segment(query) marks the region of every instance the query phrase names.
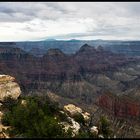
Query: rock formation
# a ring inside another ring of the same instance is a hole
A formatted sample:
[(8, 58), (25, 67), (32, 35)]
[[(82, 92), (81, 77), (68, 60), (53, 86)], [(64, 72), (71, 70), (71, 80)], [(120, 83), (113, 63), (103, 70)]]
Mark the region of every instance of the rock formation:
[(84, 112), (81, 108), (76, 106), (72, 104), (69, 104), (64, 106), (64, 112), (65, 110), (67, 114), (68, 113), (71, 117), (73, 117), (80, 114), (81, 115), (83, 116), (84, 120), (84, 121), (88, 123), (90, 119), (90, 114), (88, 112)]
[(61, 123), (64, 127), (65, 132), (69, 131), (67, 130), (70, 129), (72, 130), (72, 137), (76, 136), (77, 135), (78, 135), (80, 128), (81, 128), (79, 123), (74, 120), (73, 118), (69, 117), (67, 118), (69, 122), (70, 123), (66, 122), (61, 122), (60, 125)]
[(92, 126), (90, 129), (91, 134), (96, 135), (98, 135), (99, 132), (97, 131), (99, 131), (97, 127), (98, 126)]
[(102, 95), (98, 98), (98, 105), (105, 109), (109, 112), (113, 114), (114, 116), (118, 117), (122, 117), (128, 119), (130, 119), (136, 121), (140, 121), (140, 106), (139, 102), (134, 101), (133, 99), (126, 96), (120, 97), (121, 96), (117, 96), (111, 93), (106, 93)]
[(0, 75), (0, 100), (2, 101), (7, 97), (9, 96), (14, 99), (17, 99), (21, 93), (21, 91), (19, 85), (15, 82), (15, 78), (7, 75)]
[[(7, 75), (0, 75), (0, 101), (5, 101), (3, 100), (7, 97), (10, 97), (15, 100), (20, 96), (21, 92), (20, 88), (17, 82), (15, 82), (15, 78), (11, 76)], [(3, 113), (4, 112), (0, 111), (0, 138), (9, 138), (8, 134), (3, 131), (3, 130), (7, 130), (7, 129), (11, 127), (9, 126), (3, 126), (1, 123), (1, 119), (3, 115)], [(1, 104), (2, 106), (2, 103)]]
[(27, 105), (27, 101), (25, 100), (21, 100), (21, 105), (26, 106)]
[(77, 115), (82, 115), (84, 119), (85, 123), (86, 126), (89, 127), (89, 122), (91, 118), (91, 116), (88, 112), (84, 112), (81, 108), (72, 104), (67, 104), (69, 105), (65, 105), (64, 108), (64, 112), (62, 110), (61, 113), (64, 113), (65, 113), (67, 117), (68, 121), (69, 122), (61, 122), (62, 125), (64, 125), (65, 132), (66, 131), (70, 128), (72, 129), (72, 133), (73, 137), (79, 134), (79, 129), (80, 131), (81, 127), (82, 124), (76, 121), (75, 118)]
[(78, 107), (76, 107), (76, 106), (72, 104), (69, 104), (64, 106), (64, 110), (72, 116), (79, 114), (83, 113), (82, 112), (82, 109)]

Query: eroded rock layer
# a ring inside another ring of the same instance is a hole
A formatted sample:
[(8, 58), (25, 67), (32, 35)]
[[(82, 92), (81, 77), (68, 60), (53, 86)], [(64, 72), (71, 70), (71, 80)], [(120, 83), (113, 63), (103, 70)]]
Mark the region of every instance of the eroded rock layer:
[(0, 75), (0, 100), (2, 101), (7, 97), (9, 96), (14, 99), (17, 99), (21, 93), (20, 87), (19, 86), (17, 82), (15, 82), (15, 78), (8, 75)]

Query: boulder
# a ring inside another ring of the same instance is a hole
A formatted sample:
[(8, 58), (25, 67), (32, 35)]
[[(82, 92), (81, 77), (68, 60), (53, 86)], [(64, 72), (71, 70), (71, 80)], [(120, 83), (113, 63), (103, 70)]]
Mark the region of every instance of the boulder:
[(98, 128), (96, 126), (92, 126), (90, 129), (90, 133), (94, 135), (98, 135)]
[(26, 106), (27, 105), (27, 101), (25, 100), (21, 100), (21, 105)]
[(101, 134), (97, 136), (100, 138), (104, 138), (105, 137)]
[(74, 116), (78, 114), (81, 114), (82, 113), (82, 109), (78, 107), (76, 107), (76, 106), (72, 104), (69, 104), (64, 106), (64, 111), (66, 111), (69, 115), (73, 117)]
[(88, 122), (90, 119), (90, 114), (87, 112), (83, 112), (83, 110), (81, 108), (77, 107), (76, 106), (72, 104), (69, 104), (64, 106), (64, 111), (65, 111), (72, 117), (77, 116), (75, 115), (81, 114), (83, 117), (85, 122)]
[(20, 87), (19, 86), (17, 82), (15, 82), (15, 78), (8, 75), (0, 75), (0, 101), (1, 101), (5, 100), (3, 99), (10, 96), (11, 98), (16, 99), (18, 98), (21, 93)]
[(80, 124), (73, 119), (74, 118), (68, 117), (68, 119), (70, 123), (66, 122), (61, 122), (60, 125), (61, 123), (64, 127), (65, 132), (67, 132), (69, 128), (72, 129), (72, 137), (75, 137), (73, 136), (78, 135), (80, 128)]
[(82, 113), (83, 116), (85, 121), (86, 121), (86, 122), (90, 120), (90, 114), (87, 112)]
[(0, 132), (0, 138), (10, 138), (6, 133), (2, 132)]

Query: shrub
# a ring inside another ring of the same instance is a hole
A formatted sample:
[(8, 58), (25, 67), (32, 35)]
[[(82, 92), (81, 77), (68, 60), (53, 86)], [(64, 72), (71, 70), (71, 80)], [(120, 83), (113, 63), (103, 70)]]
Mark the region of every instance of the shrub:
[(85, 121), (83, 115), (79, 113), (80, 114), (77, 114), (74, 116), (74, 120), (77, 121), (77, 122), (82, 124), (85, 125)]
[(103, 134), (104, 137), (107, 138), (111, 135), (111, 131), (110, 126), (108, 119), (104, 116), (101, 116), (100, 120), (100, 124), (99, 129), (100, 127), (99, 132), (99, 133)]
[(18, 101), (14, 99), (10, 96), (7, 97), (6, 96), (2, 102), (3, 105), (2, 108), (5, 109), (11, 110), (13, 107), (17, 105)]
[(13, 129), (9, 130), (9, 133), (11, 137), (30, 137), (28, 138), (35, 137), (37, 138), (42, 137), (56, 138), (65, 137), (69, 137), (70, 135), (70, 133), (68, 134), (64, 132), (63, 127), (59, 124), (59, 120), (54, 118), (55, 117), (55, 113), (60, 110), (56, 110), (56, 106), (55, 106), (51, 103), (49, 104), (48, 102), (50, 101), (42, 102), (42, 101), (40, 97), (26, 97), (27, 105), (25, 106), (21, 105), (21, 103), (19, 102), (11, 108), (11, 106), (8, 112), (4, 114), (4, 115), (2, 118), (2, 122), (4, 125), (8, 125), (12, 126)]

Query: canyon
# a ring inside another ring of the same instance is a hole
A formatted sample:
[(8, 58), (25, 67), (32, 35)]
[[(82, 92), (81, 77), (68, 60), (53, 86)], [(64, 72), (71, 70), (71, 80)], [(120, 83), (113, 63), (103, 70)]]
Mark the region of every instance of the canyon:
[[(140, 103), (139, 105), (140, 97), (140, 92), (139, 88), (140, 84), (140, 58), (122, 54), (120, 53), (115, 53), (110, 50), (108, 50), (101, 46), (94, 47), (87, 44), (85, 44), (78, 49), (74, 54), (67, 54), (63, 52), (57, 48), (53, 48), (49, 49), (45, 52), (41, 50), (37, 55), (38, 50), (26, 51), (22, 49), (17, 47), (14, 43), (11, 43), (12, 47), (10, 47), (4, 43), (4, 45), (1, 44), (0, 51), (0, 74), (7, 74), (15, 77), (21, 88), (23, 95), (45, 94), (52, 95), (57, 98), (60, 103), (64, 105), (68, 103), (72, 103), (77, 105), (86, 109), (91, 113), (98, 114), (95, 116), (100, 116), (103, 112), (100, 110), (104, 110), (109, 117), (113, 117), (114, 116), (119, 119), (121, 118), (139, 123), (140, 121)], [(99, 113), (96, 112), (96, 109), (99, 110)], [(42, 55), (41, 52), (45, 53)]]

